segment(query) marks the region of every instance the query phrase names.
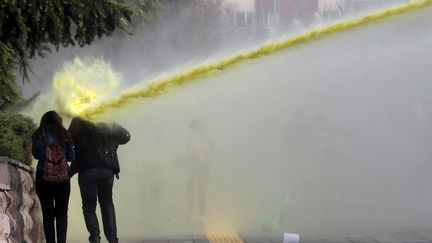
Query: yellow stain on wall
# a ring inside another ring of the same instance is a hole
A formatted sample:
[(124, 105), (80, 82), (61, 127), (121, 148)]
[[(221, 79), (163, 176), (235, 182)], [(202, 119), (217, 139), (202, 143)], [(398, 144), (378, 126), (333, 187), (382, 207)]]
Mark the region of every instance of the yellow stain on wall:
[[(94, 100), (93, 90), (80, 89), (77, 87), (73, 87), (80, 95), (64, 102), (64, 106), (61, 109), (64, 114), (71, 114), (78, 115), (86, 119), (92, 119), (112, 108), (121, 108), (139, 99), (157, 96), (167, 92), (171, 87), (187, 83), (225, 69), (238, 63), (246, 60), (261, 57), (301, 44), (307, 43), (327, 36), (336, 33), (382, 20), (388, 17), (395, 16), (432, 5), (432, 0), (414, 0), (408, 3), (383, 10), (384, 11), (375, 12), (363, 17), (355, 19), (342, 21), (318, 28), (287, 39), (267, 43), (255, 49), (234, 55), (211, 63), (207, 63), (192, 67), (180, 73), (151, 80), (146, 88), (128, 91), (123, 93), (118, 97), (113, 99), (101, 102), (95, 106), (88, 103)], [(58, 82), (69, 82), (71, 87), (74, 83), (66, 79)]]

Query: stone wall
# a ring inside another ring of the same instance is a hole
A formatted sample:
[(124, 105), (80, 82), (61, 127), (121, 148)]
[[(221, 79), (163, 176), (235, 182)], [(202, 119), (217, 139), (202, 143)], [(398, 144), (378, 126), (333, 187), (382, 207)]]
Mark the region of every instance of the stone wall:
[(40, 203), (36, 194), (33, 174), (35, 173), (32, 168), (18, 161), (5, 157), (0, 157), (0, 243), (36, 243), (44, 241), (42, 218)]

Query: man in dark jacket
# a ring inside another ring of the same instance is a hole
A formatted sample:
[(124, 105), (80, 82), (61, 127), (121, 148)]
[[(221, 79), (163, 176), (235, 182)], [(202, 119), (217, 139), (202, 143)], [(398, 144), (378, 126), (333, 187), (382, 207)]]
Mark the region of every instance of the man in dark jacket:
[(117, 154), (117, 149), (119, 145), (127, 143), (130, 139), (130, 134), (126, 129), (117, 124), (96, 123), (92, 123), (79, 118), (74, 118), (70, 124), (69, 131), (74, 141), (76, 157), (71, 166), (71, 175), (78, 173), (78, 179), (82, 200), (84, 217), (87, 229), (90, 234), (89, 241), (93, 243), (100, 243), (100, 232), (99, 223), (96, 214), (96, 206), (97, 200), (99, 200), (102, 217), (104, 233), (107, 239), (111, 243), (118, 243), (115, 211), (112, 196), (112, 191), (114, 179), (114, 175), (119, 178), (120, 169)]

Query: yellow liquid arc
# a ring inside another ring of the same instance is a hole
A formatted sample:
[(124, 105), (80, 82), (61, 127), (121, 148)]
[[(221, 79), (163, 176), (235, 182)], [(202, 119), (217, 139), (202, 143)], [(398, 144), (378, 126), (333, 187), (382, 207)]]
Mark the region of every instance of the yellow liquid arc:
[(77, 95), (73, 100), (69, 99), (68, 102), (63, 102), (59, 103), (61, 113), (68, 116), (79, 116), (85, 119), (91, 120), (111, 109), (124, 107), (140, 99), (145, 98), (158, 96), (165, 93), (172, 87), (191, 82), (199, 78), (202, 78), (246, 60), (265, 56), (297, 45), (306, 43), (320, 39), (329, 35), (376, 22), (392, 16), (394, 16), (409, 12), (432, 5), (432, 0), (416, 0), (405, 4), (389, 8), (378, 12), (374, 12), (360, 18), (341, 21), (300, 34), (294, 37), (282, 40), (266, 43), (255, 49), (247, 51), (209, 63), (201, 64), (187, 69), (177, 74), (169, 76), (165, 76), (149, 81), (148, 87), (128, 91), (123, 93), (118, 97), (97, 103), (93, 105), (89, 105), (89, 100), (97, 100), (95, 90), (89, 90), (84, 87), (78, 87), (78, 84), (69, 80), (57, 80), (55, 87), (57, 99), (61, 99), (65, 94), (58, 94), (56, 86), (62, 87), (62, 82), (70, 83), (69, 86), (73, 86), (83, 97)]

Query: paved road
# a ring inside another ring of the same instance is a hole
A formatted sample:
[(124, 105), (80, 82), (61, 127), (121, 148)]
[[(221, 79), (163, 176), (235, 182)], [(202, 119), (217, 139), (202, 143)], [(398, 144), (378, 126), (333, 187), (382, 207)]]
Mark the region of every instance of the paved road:
[[(424, 229), (420, 230), (405, 231), (393, 232), (380, 232), (358, 233), (335, 233), (323, 234), (315, 236), (309, 235), (300, 235), (300, 242), (309, 243), (378, 243), (425, 243), (427, 242), (432, 243), (432, 229), (429, 230)], [(173, 238), (146, 239), (142, 240), (129, 240), (125, 242), (144, 243), (233, 243), (229, 240), (225, 239), (214, 239), (210, 242), (205, 235), (200, 236), (181, 237)], [(244, 243), (282, 243), (282, 233), (276, 234), (261, 236), (257, 236), (239, 235), (241, 239)]]

